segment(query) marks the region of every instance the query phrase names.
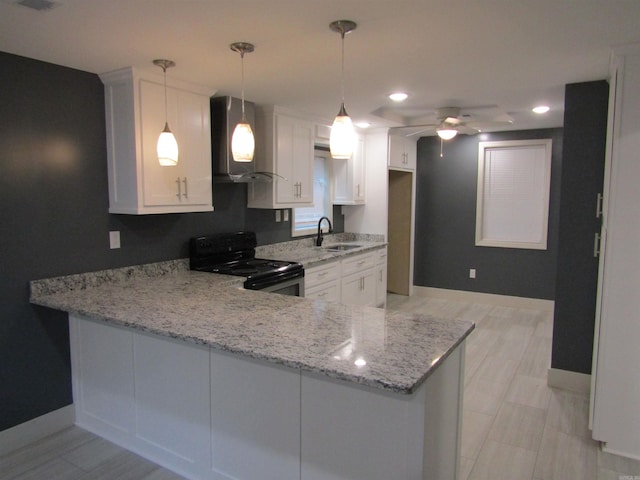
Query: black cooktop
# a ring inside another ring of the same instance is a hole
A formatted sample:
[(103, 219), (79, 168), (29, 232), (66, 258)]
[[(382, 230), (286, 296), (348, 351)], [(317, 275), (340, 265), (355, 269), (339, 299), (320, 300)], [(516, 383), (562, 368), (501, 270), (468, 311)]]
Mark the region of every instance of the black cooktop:
[(255, 249), (257, 242), (255, 232), (235, 232), (233, 233), (215, 234), (195, 237), (190, 240), (190, 268), (193, 270), (246, 277), (249, 280), (264, 279), (276, 277), (290, 277), (295, 275), (304, 276), (303, 266), (296, 262), (256, 258)]

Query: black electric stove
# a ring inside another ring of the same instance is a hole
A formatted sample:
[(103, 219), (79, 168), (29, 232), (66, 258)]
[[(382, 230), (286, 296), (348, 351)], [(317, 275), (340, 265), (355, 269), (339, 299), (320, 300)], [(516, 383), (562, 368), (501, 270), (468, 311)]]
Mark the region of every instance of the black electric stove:
[(198, 271), (232, 275), (245, 277), (244, 288), (254, 290), (262, 290), (298, 296), (304, 296), (304, 269), (300, 263), (286, 261), (256, 258), (255, 253), (257, 241), (255, 232), (236, 232), (232, 233), (215, 234), (191, 238), (190, 243), (190, 269)]

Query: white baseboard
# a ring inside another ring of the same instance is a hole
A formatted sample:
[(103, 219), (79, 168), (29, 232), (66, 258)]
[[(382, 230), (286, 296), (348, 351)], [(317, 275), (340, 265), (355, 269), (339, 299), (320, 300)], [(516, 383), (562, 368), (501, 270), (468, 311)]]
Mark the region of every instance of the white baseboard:
[(578, 393), (590, 395), (591, 385), (591, 375), (575, 372), (559, 369), (552, 368), (548, 369), (547, 384), (550, 387), (563, 389)]
[(449, 300), (486, 304), (517, 308), (526, 308), (543, 310), (547, 312), (554, 312), (554, 300), (549, 300), (483, 293), (418, 286), (414, 286), (414, 294), (420, 296), (438, 298)]
[(75, 421), (75, 414), (74, 405), (72, 404), (33, 419), (0, 432), (0, 456), (39, 440), (43, 438), (73, 425)]

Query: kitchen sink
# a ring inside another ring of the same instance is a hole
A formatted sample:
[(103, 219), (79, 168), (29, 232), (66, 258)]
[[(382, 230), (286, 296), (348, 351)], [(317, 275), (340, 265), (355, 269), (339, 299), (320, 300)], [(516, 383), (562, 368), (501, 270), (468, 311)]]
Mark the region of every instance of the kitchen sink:
[(363, 247), (361, 246), (363, 245), (353, 244), (335, 244), (331, 245), (323, 246), (322, 249), (330, 251), (345, 251)]

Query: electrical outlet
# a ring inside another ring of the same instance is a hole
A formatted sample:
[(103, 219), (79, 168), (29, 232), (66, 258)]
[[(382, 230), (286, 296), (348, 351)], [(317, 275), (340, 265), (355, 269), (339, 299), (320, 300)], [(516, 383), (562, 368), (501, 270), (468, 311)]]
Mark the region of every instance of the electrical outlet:
[(281, 210), (275, 210), (275, 221), (277, 222), (281, 222)]
[(118, 249), (121, 247), (120, 238), (120, 231), (110, 231), (109, 234), (109, 239), (110, 249)]
[(471, 279), (475, 279), (476, 277), (476, 269), (470, 269), (469, 272), (469, 278)]
[(288, 222), (289, 220), (289, 211), (290, 210), (287, 209), (283, 210), (283, 220), (284, 222)]

